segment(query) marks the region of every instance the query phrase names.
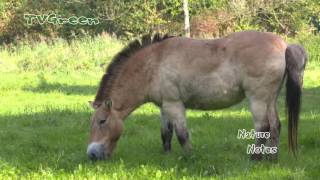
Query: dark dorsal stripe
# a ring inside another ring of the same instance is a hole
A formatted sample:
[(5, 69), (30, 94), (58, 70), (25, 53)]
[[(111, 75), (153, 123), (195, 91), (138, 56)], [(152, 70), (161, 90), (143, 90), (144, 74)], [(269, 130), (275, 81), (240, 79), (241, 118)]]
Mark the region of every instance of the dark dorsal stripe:
[(98, 104), (102, 103), (105, 99), (109, 97), (109, 92), (111, 91), (114, 80), (117, 76), (120, 71), (121, 67), (126, 63), (131, 55), (145, 47), (151, 44), (157, 43), (169, 38), (173, 37), (175, 36), (170, 36), (166, 34), (166, 35), (162, 36), (158, 33), (153, 36), (149, 34), (142, 37), (141, 41), (137, 40), (137, 39), (131, 42), (116, 55), (112, 60), (101, 80), (100, 83), (95, 99), (94, 103)]

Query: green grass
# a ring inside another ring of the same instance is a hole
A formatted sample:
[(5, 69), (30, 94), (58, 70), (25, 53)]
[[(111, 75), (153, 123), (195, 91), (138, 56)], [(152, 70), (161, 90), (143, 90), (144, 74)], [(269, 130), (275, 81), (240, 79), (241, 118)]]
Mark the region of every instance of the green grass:
[(105, 34), (90, 39), (89, 37), (70, 42), (62, 39), (57, 39), (51, 44), (47, 44), (46, 42), (42, 42), (34, 44), (29, 42), (21, 42), (18, 46), (0, 47), (0, 71), (5, 72), (16, 71), (34, 71), (45, 70), (53, 72), (93, 71), (101, 70), (105, 68), (108, 63), (115, 54), (123, 45), (123, 43)]
[[(250, 161), (246, 151), (247, 145), (254, 142), (250, 140), (237, 140), (237, 129), (252, 129), (253, 125), (246, 101), (233, 107), (219, 111), (188, 111), (188, 125), (191, 135), (191, 141), (193, 145), (193, 151), (188, 154), (184, 153), (178, 144), (176, 138), (173, 139), (173, 150), (171, 154), (163, 154), (160, 137), (160, 120), (158, 108), (150, 104), (146, 104), (129, 116), (125, 123), (125, 130), (111, 159), (107, 161), (91, 163), (86, 156), (86, 150), (89, 133), (90, 116), (93, 111), (88, 105), (87, 101), (92, 100), (94, 96), (103, 71), (101, 65), (105, 58), (107, 63), (110, 58), (123, 45), (116, 41), (109, 41), (104, 43), (99, 39), (74, 42), (78, 45), (69, 45), (62, 41), (50, 46), (45, 44), (41, 44), (29, 49), (27, 44), (15, 49), (1, 49), (0, 58), (0, 104), (0, 179), (120, 179), (174, 179), (178, 178), (191, 179), (224, 179), (317, 179), (320, 175), (320, 110), (318, 106), (320, 99), (320, 64), (317, 55), (318, 46), (312, 45), (308, 46), (308, 51), (313, 55), (305, 75), (302, 113), (299, 128), (299, 153), (297, 161), (287, 153), (287, 124), (284, 111), (284, 93), (279, 99), (279, 109), (282, 126), (280, 145), (280, 157), (278, 163), (272, 163), (267, 161), (257, 162)], [(90, 65), (86, 68), (77, 71), (77, 61)], [(101, 59), (98, 64), (90, 64), (93, 59), (87, 59), (97, 53), (103, 53), (93, 58), (94, 60)], [(19, 66), (19, 62), (29, 61), (29, 66)], [(46, 59), (49, 63), (45, 65), (40, 63), (39, 58)], [(65, 61), (58, 59), (63, 56), (74, 57)], [(69, 62), (74, 64), (66, 67), (60, 64)], [(99, 52), (108, 47), (113, 50), (106, 52)], [(73, 49), (88, 52), (75, 53)], [(86, 48), (92, 46), (92, 51)], [(41, 46), (46, 53), (42, 53)]]

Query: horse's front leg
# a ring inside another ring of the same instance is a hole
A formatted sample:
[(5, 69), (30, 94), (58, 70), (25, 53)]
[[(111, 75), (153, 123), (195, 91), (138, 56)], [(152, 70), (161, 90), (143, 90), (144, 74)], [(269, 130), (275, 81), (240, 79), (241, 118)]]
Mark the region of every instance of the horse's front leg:
[(184, 149), (188, 151), (191, 150), (192, 147), (189, 141), (189, 135), (186, 124), (185, 109), (185, 108), (182, 102), (178, 101), (164, 101), (162, 105), (162, 114), (169, 119), (169, 123), (170, 121), (173, 125), (175, 129), (176, 135), (180, 144)]
[(166, 113), (161, 109), (161, 135), (163, 146), (165, 152), (170, 152), (171, 150), (171, 141), (173, 133), (173, 126), (171, 122), (170, 122), (168, 117)]

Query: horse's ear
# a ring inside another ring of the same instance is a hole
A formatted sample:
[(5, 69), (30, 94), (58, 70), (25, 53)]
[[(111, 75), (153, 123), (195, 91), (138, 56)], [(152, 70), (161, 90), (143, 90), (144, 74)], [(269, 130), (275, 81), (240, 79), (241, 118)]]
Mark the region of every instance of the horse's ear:
[(88, 101), (89, 105), (94, 109), (96, 109), (102, 104), (96, 103), (98, 102)]
[(105, 107), (108, 107), (106, 108), (111, 109), (112, 105), (112, 100), (106, 100), (105, 103)]

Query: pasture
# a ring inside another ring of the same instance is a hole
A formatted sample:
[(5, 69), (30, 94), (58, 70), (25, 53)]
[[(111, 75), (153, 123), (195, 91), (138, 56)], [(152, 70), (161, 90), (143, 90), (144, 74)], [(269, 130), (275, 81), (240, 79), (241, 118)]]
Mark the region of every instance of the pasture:
[(227, 109), (216, 111), (188, 111), (187, 116), (193, 149), (192, 153), (184, 153), (178, 143), (176, 137), (173, 138), (173, 145), (171, 154), (164, 154), (161, 143), (159, 109), (150, 103), (141, 107), (128, 117), (125, 123), (125, 130), (111, 159), (107, 161), (92, 162), (87, 159), (86, 151), (90, 126), (90, 117), (93, 110), (88, 106), (88, 101), (93, 99), (104, 68), (116, 52), (122, 47), (122, 43), (105, 37), (98, 37), (94, 39), (87, 39), (68, 44), (62, 40), (53, 45), (42, 44), (34, 45), (23, 44), (13, 49), (2, 48), (0, 52), (0, 179), (148, 179), (174, 179), (178, 178), (189, 179), (223, 179), (315, 179), (320, 176), (320, 110), (319, 106), (320, 98), (320, 62), (318, 49), (319, 39), (306, 39), (302, 41), (309, 54), (310, 60), (305, 73), (302, 111), (299, 126), (298, 144), (299, 150), (298, 159), (294, 159), (288, 152), (287, 133), (287, 122), (285, 118), (284, 92), (279, 99), (279, 109), (282, 125), (281, 132), (279, 161), (273, 163), (266, 161), (256, 162), (250, 161), (246, 152), (248, 144), (252, 144), (254, 140), (247, 140), (237, 139), (238, 129), (252, 130), (253, 126), (251, 115), (247, 106), (247, 101)]

